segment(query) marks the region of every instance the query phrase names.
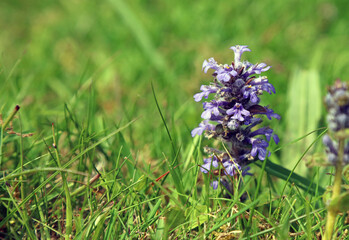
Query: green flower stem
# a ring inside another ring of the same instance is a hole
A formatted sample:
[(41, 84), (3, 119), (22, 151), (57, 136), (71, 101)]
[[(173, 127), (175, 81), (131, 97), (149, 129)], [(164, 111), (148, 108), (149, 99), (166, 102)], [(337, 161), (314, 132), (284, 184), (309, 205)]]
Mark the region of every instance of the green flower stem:
[[(335, 176), (331, 201), (335, 199), (340, 195), (341, 189), (342, 173), (343, 167), (344, 147), (344, 140), (343, 138), (339, 139), (338, 159), (337, 163), (335, 167)], [(339, 210), (333, 207), (329, 207), (331, 208), (328, 208), (328, 213), (326, 225), (325, 232), (324, 240), (331, 240), (332, 238), (334, 227), (336, 222), (336, 218)]]

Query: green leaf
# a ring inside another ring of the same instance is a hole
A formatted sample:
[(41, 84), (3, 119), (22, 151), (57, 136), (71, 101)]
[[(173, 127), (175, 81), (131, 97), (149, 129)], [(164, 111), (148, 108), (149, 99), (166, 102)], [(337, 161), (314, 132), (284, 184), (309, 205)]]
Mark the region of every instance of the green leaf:
[[(289, 86), (287, 100), (288, 98), (288, 107), (286, 115), (286, 135), (288, 139), (295, 139), (302, 136), (318, 127), (318, 123), (321, 118), (322, 107), (320, 81), (320, 76), (317, 70), (313, 69), (308, 70), (296, 69), (292, 72), (291, 82)], [(302, 139), (297, 143), (293, 143), (283, 150), (282, 156), (283, 162), (288, 169), (295, 165), (295, 153), (299, 154), (305, 151), (306, 147), (313, 142), (316, 137), (315, 135), (308, 135), (307, 137)], [(307, 168), (303, 165), (297, 167), (297, 173), (305, 174)]]

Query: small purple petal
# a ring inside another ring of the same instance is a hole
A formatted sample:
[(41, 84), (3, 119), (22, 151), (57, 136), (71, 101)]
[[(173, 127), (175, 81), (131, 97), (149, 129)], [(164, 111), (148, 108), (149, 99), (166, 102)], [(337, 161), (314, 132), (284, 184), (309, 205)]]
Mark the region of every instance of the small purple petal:
[(218, 187), (218, 180), (214, 180), (211, 184), (211, 185), (215, 191)]
[(196, 135), (200, 135), (204, 132), (202, 131), (209, 130), (213, 130), (215, 129), (215, 125), (211, 124), (208, 123), (208, 120), (205, 120), (199, 124), (199, 127), (193, 129), (191, 132), (192, 137), (194, 137)]
[(276, 144), (280, 143), (279, 142), (279, 138), (278, 135), (274, 133), (273, 135), (273, 139)]
[(195, 128), (191, 131), (191, 136), (194, 137), (196, 135), (202, 135), (202, 134), (204, 130), (203, 128), (199, 127)]
[(206, 74), (208, 70), (208, 69), (212, 69), (217, 70), (219, 69), (219, 65), (218, 64), (214, 59), (215, 58), (209, 58), (208, 61), (206, 60), (203, 62), (202, 69)]

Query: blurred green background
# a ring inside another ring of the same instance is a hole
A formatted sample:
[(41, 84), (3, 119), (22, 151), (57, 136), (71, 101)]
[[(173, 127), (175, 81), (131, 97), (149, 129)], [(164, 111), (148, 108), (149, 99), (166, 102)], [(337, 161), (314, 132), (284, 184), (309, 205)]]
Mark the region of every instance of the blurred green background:
[[(127, 131), (127, 140), (135, 153), (144, 159), (162, 158), (162, 152), (171, 152), (171, 146), (156, 106), (151, 89), (152, 82), (160, 105), (176, 144), (184, 147), (193, 140), (189, 133), (200, 121), (202, 105), (193, 101), (192, 95), (198, 92), (201, 84), (207, 84), (211, 79), (210, 75), (205, 75), (201, 70), (203, 60), (212, 57), (223, 63), (230, 63), (233, 59), (233, 52), (228, 48), (233, 45), (248, 45), (253, 52), (245, 53), (243, 57), (253, 63), (264, 62), (273, 67), (266, 74), (276, 89), (277, 95), (263, 95), (262, 102), (274, 108), (282, 117), (281, 122), (274, 121), (270, 124), (280, 136), (282, 146), (312, 130), (326, 125), (322, 100), (327, 86), (337, 78), (348, 79), (349, 73), (349, 5), (347, 1), (270, 1), (183, 1), (135, 0), (130, 1), (114, 0), (74, 0), (66, 1), (2, 0), (0, 4), (0, 105), (5, 115), (18, 103), (21, 107), (21, 117), (24, 130), (39, 132), (49, 128), (52, 122), (58, 122), (64, 118), (65, 103), (80, 122), (88, 121), (96, 129), (106, 129), (139, 118)], [(314, 138), (309, 137), (296, 144), (292, 144), (276, 155), (284, 160), (296, 158), (295, 150), (305, 148)]]

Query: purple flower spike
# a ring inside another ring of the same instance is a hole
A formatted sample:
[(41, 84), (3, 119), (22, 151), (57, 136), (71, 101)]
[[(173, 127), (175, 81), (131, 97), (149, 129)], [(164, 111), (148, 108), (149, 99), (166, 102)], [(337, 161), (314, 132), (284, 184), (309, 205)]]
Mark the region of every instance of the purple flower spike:
[[(213, 181), (210, 185), (216, 190), (219, 183), (224, 184), (226, 191), (232, 191), (233, 187), (229, 185), (231, 181), (227, 178), (236, 177), (239, 175), (249, 175), (247, 165), (258, 159), (263, 160), (271, 154), (267, 149), (272, 138), (277, 145), (280, 140), (271, 127), (258, 127), (263, 121), (263, 114), (270, 120), (273, 118), (280, 119), (280, 116), (271, 109), (260, 104), (261, 100), (261, 95), (265, 92), (270, 94), (275, 93), (275, 89), (266, 76), (256, 76), (269, 70), (271, 67), (264, 63), (254, 64), (247, 61), (241, 61), (241, 57), (243, 53), (252, 51), (245, 45), (238, 45), (230, 48), (234, 51), (234, 61), (230, 64), (219, 64), (212, 57), (204, 61), (202, 69), (206, 74), (210, 68), (214, 71), (212, 75), (214, 79), (210, 85), (201, 85), (201, 92), (194, 95), (195, 101), (200, 102), (203, 98), (207, 99), (210, 94), (214, 94), (212, 100), (203, 103), (203, 110), (201, 117), (205, 120), (196, 128), (192, 130), (191, 135), (193, 136), (202, 134), (206, 131), (205, 137), (218, 139), (224, 142), (228, 147), (226, 151), (222, 151), (213, 148), (205, 147), (205, 150), (209, 157), (204, 159), (204, 163), (200, 167), (201, 172), (209, 174)], [(339, 120), (337, 125), (343, 125), (343, 121)]]

